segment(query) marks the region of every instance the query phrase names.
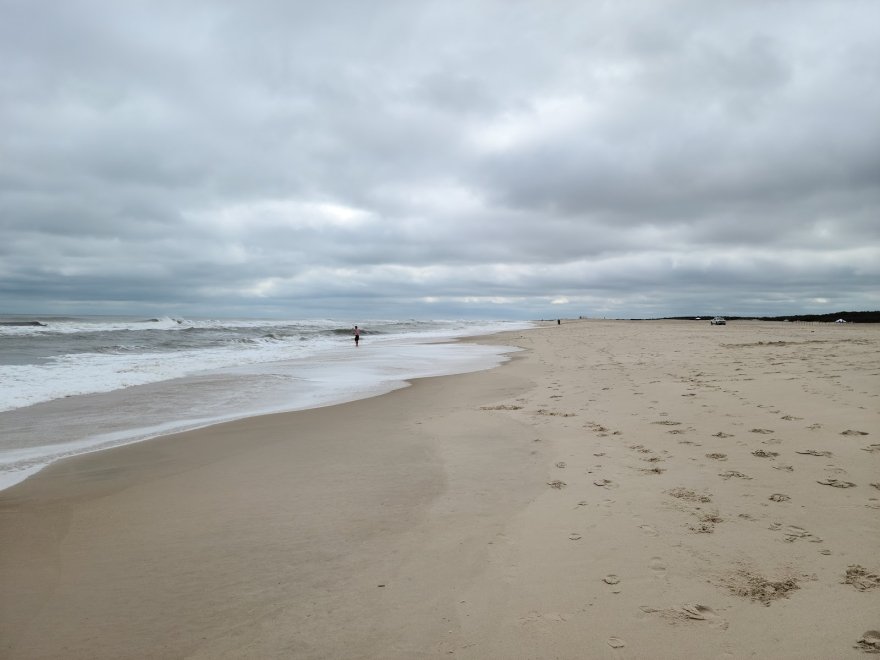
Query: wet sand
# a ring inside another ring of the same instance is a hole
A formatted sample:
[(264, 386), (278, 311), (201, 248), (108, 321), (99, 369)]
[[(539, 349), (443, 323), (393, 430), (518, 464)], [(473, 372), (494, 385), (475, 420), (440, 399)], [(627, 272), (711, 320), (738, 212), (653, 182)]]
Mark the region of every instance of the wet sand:
[(741, 322), (713, 328), (706, 322), (623, 322), (581, 321), (491, 338), (527, 349), (492, 371), (423, 380), (385, 396), (321, 409), (249, 419), (63, 461), (0, 495), (0, 658), (440, 658), (568, 658), (865, 657), (880, 622), (880, 327)]

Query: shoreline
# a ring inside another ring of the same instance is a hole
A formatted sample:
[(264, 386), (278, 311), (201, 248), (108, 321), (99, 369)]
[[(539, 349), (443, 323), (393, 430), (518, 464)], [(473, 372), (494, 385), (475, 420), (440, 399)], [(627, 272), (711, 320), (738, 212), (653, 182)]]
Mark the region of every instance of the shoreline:
[(0, 637), (3, 657), (135, 658), (342, 657), (561, 657), (864, 657), (858, 639), (877, 627), (880, 490), (873, 486), (880, 457), (880, 414), (877, 410), (880, 332), (872, 328), (821, 328), (734, 324), (718, 329), (686, 322), (584, 321), (503, 334), (504, 342), (525, 349), (492, 370), (423, 379), (384, 395), (330, 407), (250, 418), (62, 461), (0, 494), (0, 608)]
[[(444, 349), (446, 345), (464, 344), (467, 336), (429, 339), (414, 337), (400, 344), (379, 343), (380, 350), (360, 353), (348, 364), (341, 361), (341, 352), (325, 354), (326, 363), (310, 359), (237, 367), (113, 390), (56, 399), (17, 409), (0, 412), (0, 419), (10, 435), (28, 443), (45, 437), (62, 435), (52, 443), (6, 449), (0, 474), (0, 492), (25, 480), (59, 460), (136, 443), (247, 418), (335, 405), (380, 395), (407, 386), (411, 379), (483, 370), (502, 364), (515, 348), (484, 342), (487, 352), (457, 355)], [(254, 399), (253, 386), (281, 378), (277, 392), (267, 392), (268, 398)], [(336, 382), (326, 374), (338, 374), (347, 365), (356, 375), (354, 382)], [(295, 391), (287, 382), (291, 368), (296, 370)], [(221, 405), (220, 395), (236, 398)], [(478, 334), (474, 338), (490, 337), (500, 333)], [(238, 394), (231, 391), (237, 382)], [(169, 401), (178, 403), (172, 410)], [(242, 394), (249, 403), (241, 403)]]

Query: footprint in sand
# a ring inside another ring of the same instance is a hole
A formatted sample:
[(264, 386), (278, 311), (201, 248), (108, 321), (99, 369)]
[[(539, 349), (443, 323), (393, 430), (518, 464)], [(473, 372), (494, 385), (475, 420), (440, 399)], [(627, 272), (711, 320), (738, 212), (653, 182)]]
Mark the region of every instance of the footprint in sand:
[(848, 429), (840, 433), (841, 435), (850, 436), (863, 436), (870, 434), (867, 432), (856, 430), (852, 430)]
[[(821, 543), (822, 539), (816, 536), (799, 526), (789, 525), (783, 530), (784, 542), (792, 543), (800, 539), (806, 540), (813, 543)], [(773, 530), (774, 526), (779, 524), (770, 525)], [(778, 526), (774, 529), (781, 529)]]
[(717, 616), (712, 608), (699, 604), (691, 605), (687, 604), (675, 609), (683, 616), (692, 620), (704, 620), (713, 619)]
[(753, 456), (764, 458), (774, 458), (779, 456), (778, 452), (767, 451), (765, 450), (759, 449), (751, 452)]
[(603, 582), (609, 585), (614, 585), (619, 584), (620, 580), (619, 576), (615, 574), (608, 574), (603, 578)]
[(880, 452), (880, 444), (872, 444), (870, 445), (862, 448), (863, 451), (872, 452), (870, 453), (876, 452)]
[(625, 642), (619, 638), (615, 637), (611, 637), (607, 640), (607, 644), (613, 648), (621, 648), (625, 647)]
[(740, 472), (732, 470), (730, 470), (719, 474), (722, 478), (727, 479), (734, 478), (732, 477), (748, 480), (752, 478)]
[(593, 481), (594, 485), (601, 487), (607, 487), (612, 486), (613, 482), (607, 479), (600, 479)]
[(781, 579), (774, 580), (746, 569), (739, 569), (732, 572), (722, 580), (721, 584), (726, 587), (732, 594), (770, 606), (772, 602), (788, 597), (793, 592), (801, 588), (799, 584), (805, 576), (787, 575)]
[(661, 557), (656, 556), (649, 559), (649, 566), (655, 578), (661, 580), (666, 580), (666, 575), (667, 569), (665, 563)]
[(640, 608), (643, 612), (650, 613), (656, 613), (669, 622), (675, 624), (690, 621), (702, 621), (709, 622), (713, 625), (722, 629), (726, 630), (728, 626), (728, 622), (720, 618), (712, 608), (701, 604), (684, 604), (679, 607), (660, 609), (643, 606)]
[(848, 567), (845, 574), (844, 584), (850, 584), (860, 591), (867, 591), (875, 588), (880, 587), (880, 575), (875, 574), (870, 572), (862, 566), (856, 564)]
[(727, 455), (723, 453), (710, 453), (705, 455), (707, 456), (705, 457), (716, 460), (723, 461), (727, 460)]
[(728, 434), (723, 432), (719, 432), (712, 435), (714, 436), (712, 437), (725, 438), (733, 437), (732, 434)]
[(825, 450), (821, 450), (809, 449), (807, 450), (796, 450), (796, 453), (804, 455), (808, 455), (822, 457), (832, 457), (832, 452)]
[(682, 487), (677, 487), (664, 492), (667, 494), (679, 499), (695, 502), (707, 503), (711, 501), (711, 496), (706, 494), (699, 494), (692, 490)]
[(700, 516), (698, 523), (689, 525), (687, 527), (696, 533), (705, 534), (710, 534), (715, 532), (715, 524), (724, 521), (717, 512), (712, 513), (707, 513)]
[(779, 493), (773, 493), (768, 499), (775, 502), (783, 502), (790, 501), (791, 498), (787, 495)]
[(557, 612), (552, 612), (542, 613), (535, 611), (531, 611), (525, 615), (519, 618), (520, 625), (533, 624), (547, 624), (548, 622), (552, 624), (566, 622), (566, 617)]
[(754, 428), (750, 430), (750, 432), (760, 434), (771, 434), (775, 431), (768, 429)]
[(854, 648), (870, 653), (880, 653), (880, 631), (876, 630), (867, 630), (858, 641)]
[(839, 488), (849, 488), (857, 486), (852, 482), (831, 478), (821, 481), (817, 481), (817, 483), (834, 487)]
[(643, 524), (638, 526), (642, 531), (651, 536), (658, 536), (659, 534), (658, 530), (652, 526), (647, 524)]

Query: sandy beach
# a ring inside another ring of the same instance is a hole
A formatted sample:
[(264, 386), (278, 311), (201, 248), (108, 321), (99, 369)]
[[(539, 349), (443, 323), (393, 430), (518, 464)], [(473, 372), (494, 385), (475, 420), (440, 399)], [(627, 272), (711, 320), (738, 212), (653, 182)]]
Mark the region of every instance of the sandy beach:
[(705, 321), (565, 321), (479, 340), (523, 347), (506, 365), (488, 371), (420, 380), (403, 390), (338, 406), (252, 418), (62, 461), (0, 495), (0, 658), (860, 658), (879, 649), (880, 605), (880, 326), (742, 322), (714, 328)]

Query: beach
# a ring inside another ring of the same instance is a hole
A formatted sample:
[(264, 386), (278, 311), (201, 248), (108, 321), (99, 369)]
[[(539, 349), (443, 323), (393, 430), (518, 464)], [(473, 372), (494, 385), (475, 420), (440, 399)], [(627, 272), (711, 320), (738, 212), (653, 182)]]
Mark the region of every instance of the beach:
[(469, 340), (521, 347), (507, 363), (486, 371), (414, 380), (410, 387), (339, 405), (252, 417), (59, 461), (0, 494), (0, 658), (859, 658), (880, 648), (880, 569), (880, 326), (733, 321), (717, 328), (706, 321), (597, 321), (583, 319)]

